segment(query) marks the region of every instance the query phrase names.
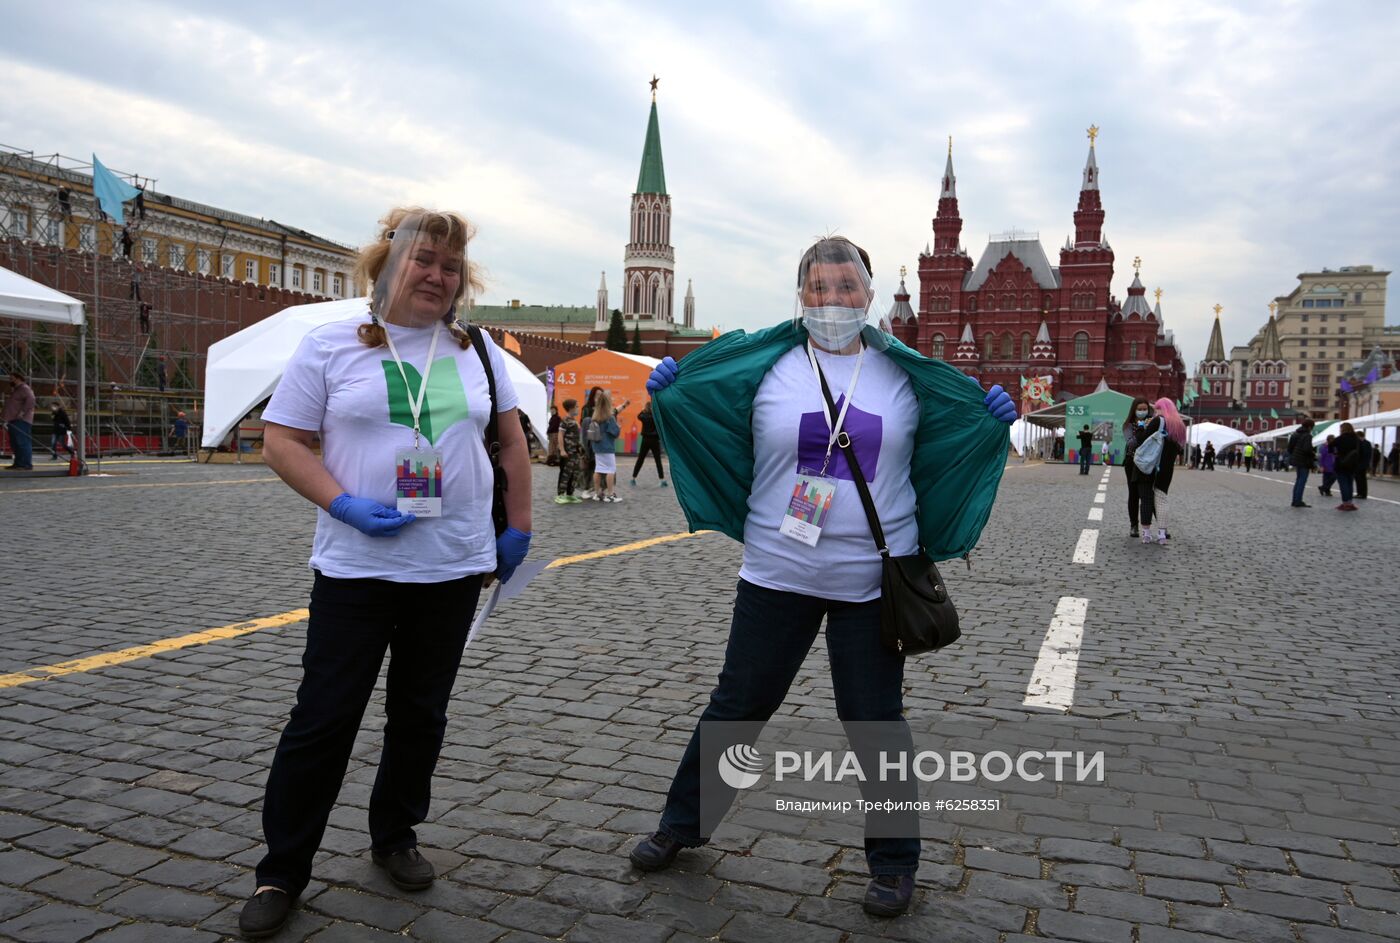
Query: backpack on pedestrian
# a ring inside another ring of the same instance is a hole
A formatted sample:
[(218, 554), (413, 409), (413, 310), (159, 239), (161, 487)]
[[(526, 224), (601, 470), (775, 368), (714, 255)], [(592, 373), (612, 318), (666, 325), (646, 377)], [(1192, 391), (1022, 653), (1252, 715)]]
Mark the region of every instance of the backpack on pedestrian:
[(1133, 457), (1134, 463), (1139, 471), (1148, 475), (1154, 474), (1160, 466), (1163, 450), (1163, 443), (1166, 436), (1165, 424), (1161, 424), (1159, 428), (1136, 447)]

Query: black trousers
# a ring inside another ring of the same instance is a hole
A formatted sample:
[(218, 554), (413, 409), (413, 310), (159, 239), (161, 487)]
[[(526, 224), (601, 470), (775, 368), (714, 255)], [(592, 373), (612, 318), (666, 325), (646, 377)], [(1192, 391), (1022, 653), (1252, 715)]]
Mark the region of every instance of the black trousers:
[(1354, 475), (1356, 497), (1363, 499), (1368, 499), (1367, 482), (1368, 476), (1366, 468), (1363, 465)]
[(1136, 526), (1140, 523), (1143, 528), (1150, 524), (1155, 512), (1154, 483), (1155, 476), (1149, 476), (1142, 473), (1129, 461), (1124, 467), (1127, 480), (1127, 499), (1130, 524)]
[(661, 462), (661, 446), (659, 437), (644, 437), (640, 439), (639, 451), (632, 475), (633, 479), (637, 478), (644, 466), (647, 455), (651, 454), (654, 458), (659, 479), (664, 479), (665, 475)]
[(292, 713), (279, 741), (266, 789), (262, 820), (268, 848), (256, 871), (257, 886), (277, 886), (296, 896), (309, 882), (312, 863), (343, 780), (362, 717), (377, 680), (386, 651), (391, 653), (386, 686), (386, 721), (380, 762), (369, 805), (368, 821), (373, 850), (389, 853), (416, 846), (414, 827), (427, 818), (431, 782), (444, 735), (447, 705), (483, 580), (482, 574), (433, 584), (328, 578), (317, 572), (312, 592), (302, 679)]

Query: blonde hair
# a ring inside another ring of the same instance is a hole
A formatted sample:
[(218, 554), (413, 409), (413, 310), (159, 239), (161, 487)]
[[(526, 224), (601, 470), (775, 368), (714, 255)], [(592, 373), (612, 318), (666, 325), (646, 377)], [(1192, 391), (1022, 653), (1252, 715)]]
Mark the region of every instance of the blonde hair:
[[(419, 207), (394, 207), (380, 220), (377, 240), (361, 248), (353, 272), (356, 291), (371, 295), (390, 254), (392, 234), (412, 218), (415, 224), (413, 228), (425, 233), (436, 243), (461, 257), (463, 264), (463, 275), (448, 311), (442, 318), (463, 349), (471, 347), (470, 337), (459, 319), (464, 310), (470, 308), (472, 296), (485, 288), (480, 267), (467, 258), (467, 245), (477, 232), (466, 218), (458, 213), (429, 210)], [(357, 332), (358, 339), (368, 347), (387, 346), (385, 330), (378, 318), (379, 313), (372, 310), (370, 323), (361, 325)]]
[(601, 390), (598, 394), (595, 403), (593, 417), (595, 422), (604, 422), (613, 417), (612, 398), (609, 390)]

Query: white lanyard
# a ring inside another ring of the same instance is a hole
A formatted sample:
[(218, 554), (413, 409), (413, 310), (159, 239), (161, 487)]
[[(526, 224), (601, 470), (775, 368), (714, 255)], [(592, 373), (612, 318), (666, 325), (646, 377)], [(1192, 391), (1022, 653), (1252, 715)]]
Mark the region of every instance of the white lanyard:
[[(822, 400), (823, 414), (827, 423), (830, 435), (821, 472), (824, 476), (830, 460), (831, 451), (841, 432), (846, 414), (850, 406), (859, 376), (865, 347), (862, 341), (857, 357), (853, 374), (844, 396), (844, 400), (839, 413), (833, 420), (826, 397), (823, 393)], [(808, 357), (820, 391), (822, 387), (822, 377), (811, 343), (806, 345)]]
[(402, 361), (395, 347), (389, 328), (385, 325), (385, 336), (390, 350), (403, 380), (413, 421), (413, 427), (415, 439), (414, 444), (415, 449), (419, 447), (420, 427), (420, 416), (439, 335), (442, 324), (439, 320), (435, 325), (428, 352), (427, 362), (421, 376), (420, 386), (415, 400), (409, 386)]

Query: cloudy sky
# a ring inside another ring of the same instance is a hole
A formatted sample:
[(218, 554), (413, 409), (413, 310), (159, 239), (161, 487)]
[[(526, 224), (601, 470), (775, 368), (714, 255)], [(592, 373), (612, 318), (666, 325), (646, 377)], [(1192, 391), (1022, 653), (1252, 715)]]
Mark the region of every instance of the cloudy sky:
[(946, 3), (786, 0), (763, 3), (470, 3), (250, 2), (215, 5), (135, 1), (5, 5), (0, 44), (0, 142), (40, 153), (98, 154), (108, 166), (154, 178), (161, 191), (298, 226), (350, 244), (363, 242), (386, 207), (410, 201), (465, 211), (481, 227), (474, 254), (489, 270), (488, 302), (592, 304), (601, 269), (619, 286), (630, 193), (636, 184), (653, 71), (661, 77), (659, 108), (679, 284), (693, 278), (701, 326), (757, 327), (791, 314), (791, 277), (798, 254), (816, 235), (840, 231), (870, 248), (886, 296), (929, 239), (948, 135), (952, 135), (966, 246), (977, 258), (991, 232), (1037, 230), (1053, 260), (1070, 229), (1091, 122), (1102, 128), (1098, 149), (1107, 235), (1118, 256), (1115, 292), (1124, 297), (1134, 255), (1142, 256), (1144, 282), (1164, 289), (1163, 310), (1190, 364), (1203, 356), (1215, 302), (1225, 306), (1226, 345), (1245, 342), (1301, 271), (1359, 263), (1392, 269), (1400, 252), (1400, 65), (1400, 5), (1392, 2), (1016, 2)]

